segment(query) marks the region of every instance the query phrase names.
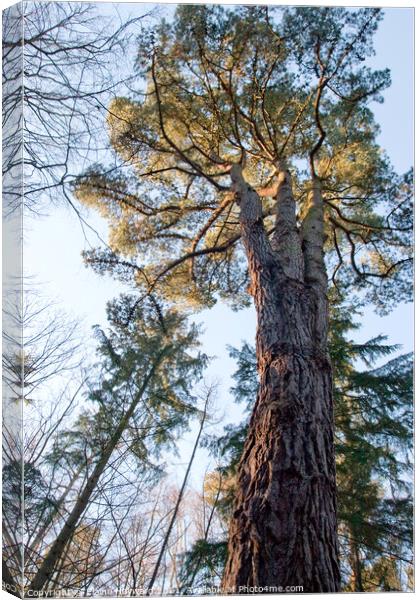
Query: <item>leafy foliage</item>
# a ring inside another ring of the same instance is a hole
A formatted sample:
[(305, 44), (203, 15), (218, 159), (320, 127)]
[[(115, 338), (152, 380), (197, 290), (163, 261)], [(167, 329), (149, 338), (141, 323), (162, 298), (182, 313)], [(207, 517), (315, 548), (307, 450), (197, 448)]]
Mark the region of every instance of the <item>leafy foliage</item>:
[[(74, 427), (57, 438), (50, 461), (67, 461), (79, 463), (89, 448), (89, 454), (100, 457), (133, 402), (133, 398), (148, 378), (144, 396), (137, 406), (124, 433), (124, 444), (141, 468), (153, 465), (149, 462), (153, 456), (157, 457), (171, 445), (173, 449), (174, 436), (187, 426), (190, 418), (197, 413), (193, 391), (194, 381), (198, 381), (207, 363), (207, 358), (199, 350), (199, 329), (194, 325), (188, 325), (187, 318), (170, 309), (163, 315), (151, 302), (137, 307), (128, 327), (115, 324), (107, 335), (100, 327), (95, 328), (98, 344), (97, 351), (100, 361), (97, 367), (97, 382), (91, 380), (87, 397), (87, 408), (81, 412)], [(110, 318), (123, 314), (128, 306), (131, 311), (132, 299), (124, 296), (109, 307)]]
[(146, 295), (157, 288), (165, 299), (198, 308), (212, 305), (220, 296), (239, 308), (247, 303), (247, 269), (240, 244), (239, 209), (230, 188), (229, 172), (233, 163), (243, 162), (245, 180), (263, 196), (265, 229), (273, 233), (275, 207), (273, 186), (281, 163), (292, 172), (300, 222), (307, 208), (308, 193), (314, 175), (322, 181), (325, 210), (326, 248), (330, 276), (341, 293), (357, 290), (384, 312), (397, 301), (409, 299), (411, 291), (412, 174), (397, 175), (376, 140), (378, 128), (369, 105), (372, 100), (381, 101), (381, 93), (390, 83), (389, 71), (370, 71), (363, 63), (373, 52), (372, 37), (382, 16), (378, 9), (308, 8), (192, 6), (178, 6), (173, 23), (163, 22), (140, 41), (137, 69), (146, 84), (143, 97), (115, 97), (109, 108), (108, 126), (111, 144), (122, 162), (118, 171), (98, 165), (91, 168), (73, 189), (79, 200), (99, 211), (109, 221), (109, 248), (88, 251), (84, 259), (100, 272), (108, 272), (133, 283)]
[[(98, 364), (91, 369), (85, 385), (85, 401), (69, 420), (70, 408), (51, 423), (51, 438), (41, 442), (43, 446), (37, 464), (25, 463), (25, 530), (25, 584), (40, 590), (54, 575), (55, 586), (70, 590), (80, 590), (81, 585), (89, 587), (102, 572), (107, 573), (117, 559), (109, 551), (109, 543), (143, 505), (154, 503), (147, 497), (164, 473), (163, 454), (169, 448), (176, 451), (175, 440), (188, 427), (192, 417), (202, 414), (196, 405), (194, 385), (200, 380), (208, 359), (199, 350), (199, 329), (183, 315), (170, 308), (165, 309), (150, 299), (133, 309), (132, 299), (124, 296), (109, 305), (109, 331), (96, 327)], [(20, 497), (21, 467), (17, 463), (9, 465), (4, 474), (7, 524), (12, 526), (22, 508), (15, 500)], [(132, 313), (128, 327), (119, 323), (128, 309)], [(109, 513), (118, 524), (114, 530), (108, 526)], [(18, 553), (18, 548), (9, 547), (7, 553)]]

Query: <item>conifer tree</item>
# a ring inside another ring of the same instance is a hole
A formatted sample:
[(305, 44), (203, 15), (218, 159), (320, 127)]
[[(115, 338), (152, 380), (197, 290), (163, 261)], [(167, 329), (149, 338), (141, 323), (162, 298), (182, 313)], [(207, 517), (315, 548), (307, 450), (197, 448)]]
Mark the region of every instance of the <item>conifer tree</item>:
[[(26, 500), (29, 509), (24, 551), (25, 566), (23, 587), (31, 593), (45, 593), (50, 589), (78, 590), (97, 576), (107, 566), (98, 567), (99, 562), (112, 563), (101, 554), (100, 547), (102, 524), (110, 510), (114, 515), (123, 505), (126, 518), (130, 508), (153, 486), (162, 474), (160, 459), (164, 450), (173, 446), (175, 435), (187, 427), (191, 418), (200, 414), (193, 391), (194, 383), (199, 380), (207, 362), (206, 356), (199, 351), (198, 328), (186, 322), (186, 317), (172, 309), (164, 310), (150, 300), (137, 308), (128, 328), (118, 324), (132, 304), (129, 298), (123, 296), (109, 306), (110, 329), (106, 332), (96, 327), (98, 360), (97, 368), (92, 368), (85, 389), (86, 401), (70, 424), (58, 422), (52, 430), (53, 434), (45, 445), (38, 468), (28, 472), (28, 486), (34, 485)], [(6, 472), (6, 498), (15, 491), (20, 482), (18, 470), (14, 473)]]
[[(334, 383), (338, 496), (340, 535), (344, 570), (350, 571), (346, 586), (349, 591), (387, 591), (387, 584), (393, 589), (402, 590), (402, 581), (396, 582), (393, 564), (397, 561), (400, 567), (409, 565), (412, 554), (412, 504), (413, 396), (413, 358), (411, 354), (401, 355), (374, 369), (374, 364), (395, 351), (398, 347), (387, 345), (385, 336), (379, 336), (361, 345), (346, 341), (345, 335), (358, 328), (354, 322), (354, 306), (346, 310), (336, 309), (332, 320), (330, 350), (335, 374)], [(357, 362), (364, 364), (368, 369), (357, 368)]]
[(257, 313), (257, 357), (259, 387), (240, 464), (223, 587), (229, 592), (244, 586), (275, 586), (302, 585), (305, 592), (338, 591), (339, 579), (331, 365), (328, 350), (327, 276), (343, 293), (360, 292), (383, 310), (411, 295), (411, 174), (397, 175), (375, 140), (378, 129), (368, 102), (381, 99), (380, 92), (390, 84), (389, 72), (371, 70), (362, 64), (373, 52), (373, 37), (381, 17), (379, 9), (301, 8), (274, 10), (263, 7), (178, 6), (173, 24), (164, 23), (142, 39), (137, 66), (147, 81), (143, 98), (116, 98), (109, 106), (108, 124), (111, 142), (123, 165), (119, 173), (95, 166), (75, 186), (77, 198), (109, 219), (111, 248), (89, 251), (84, 257), (94, 268), (136, 283), (140, 301), (156, 291), (164, 299), (198, 308), (211, 306), (218, 298), (227, 298), (238, 308), (252, 295)]

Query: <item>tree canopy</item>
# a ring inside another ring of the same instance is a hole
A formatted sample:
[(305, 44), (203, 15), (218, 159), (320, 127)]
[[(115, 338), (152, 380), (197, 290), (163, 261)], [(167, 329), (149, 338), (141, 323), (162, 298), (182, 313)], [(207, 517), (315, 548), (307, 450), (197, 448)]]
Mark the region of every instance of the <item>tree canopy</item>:
[(111, 143), (122, 162), (120, 170), (109, 172), (105, 166), (92, 166), (74, 189), (79, 201), (95, 208), (110, 222), (110, 248), (88, 251), (84, 258), (100, 272), (109, 271), (134, 281), (145, 295), (156, 288), (168, 300), (178, 300), (181, 289), (183, 300), (196, 307), (211, 306), (218, 297), (228, 298), (236, 307), (246, 303), (247, 270), (239, 240), (239, 211), (228, 177), (232, 164), (242, 163), (246, 180), (262, 197), (264, 224), (269, 235), (273, 236), (278, 173), (290, 169), (300, 222), (308, 209), (308, 192), (314, 175), (322, 182), (327, 258), (330, 277), (339, 290), (361, 290), (384, 311), (396, 302), (410, 297), (412, 173), (397, 175), (376, 140), (378, 129), (370, 104), (381, 99), (381, 92), (391, 83), (388, 70), (374, 71), (363, 65), (373, 53), (372, 37), (382, 16), (378, 9), (246, 7), (179, 6), (172, 23), (164, 22), (140, 43), (137, 70), (146, 82), (142, 97), (118, 97), (109, 105), (108, 124)]

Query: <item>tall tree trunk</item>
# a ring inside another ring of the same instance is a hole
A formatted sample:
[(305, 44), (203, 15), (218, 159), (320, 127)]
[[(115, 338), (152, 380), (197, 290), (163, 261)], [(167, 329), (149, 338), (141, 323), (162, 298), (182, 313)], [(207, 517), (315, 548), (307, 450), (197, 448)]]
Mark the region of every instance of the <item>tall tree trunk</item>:
[(303, 586), (303, 592), (333, 592), (339, 589), (339, 574), (336, 512), (335, 462), (333, 444), (333, 411), (331, 366), (327, 350), (327, 280), (323, 256), (323, 213), (321, 191), (318, 181), (314, 181), (310, 199), (310, 207), (302, 225), (300, 237), (296, 226), (295, 207), (289, 173), (282, 167), (279, 180), (276, 231), (271, 244), (263, 225), (261, 199), (245, 181), (238, 165), (231, 170), (233, 188), (239, 203), (242, 237), (247, 256), (251, 282), (251, 289), (257, 313), (257, 335), (256, 344), (260, 386), (239, 468), (236, 501), (229, 534), (228, 557), (222, 585), (226, 592), (252, 592), (252, 587), (271, 587), (272, 592), (286, 591), (286, 586)]

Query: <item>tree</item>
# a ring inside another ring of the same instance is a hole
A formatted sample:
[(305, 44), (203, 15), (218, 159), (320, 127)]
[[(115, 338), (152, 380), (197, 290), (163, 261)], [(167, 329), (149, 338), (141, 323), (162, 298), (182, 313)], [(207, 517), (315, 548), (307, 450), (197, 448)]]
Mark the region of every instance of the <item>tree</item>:
[(188, 480), (191, 469), (201, 437), (207, 416), (209, 405), (213, 391), (210, 387), (207, 392), (199, 429), (188, 465), (175, 505), (172, 516), (167, 529), (150, 581), (147, 591), (147, 595), (153, 594), (153, 587), (155, 583), (163, 557), (167, 549), (168, 542), (178, 515), (178, 511), (180, 507)]
[[(25, 434), (21, 440), (4, 431), (4, 453), (7, 460), (4, 471), (4, 559), (15, 590), (49, 593), (53, 590), (87, 590), (102, 572), (110, 572), (124, 557), (116, 558), (111, 551), (113, 540), (137, 511), (153, 502), (144, 498), (163, 474), (159, 462), (162, 452), (173, 445), (175, 434), (183, 430), (197, 413), (192, 387), (206, 366), (206, 357), (199, 352), (197, 327), (189, 325), (184, 317), (172, 309), (164, 310), (151, 301), (137, 310), (128, 328), (114, 324), (107, 333), (96, 327), (99, 363), (77, 381), (79, 365), (74, 324), (66, 325), (56, 317), (48, 320), (46, 309), (35, 309), (33, 302), (24, 314), (24, 321), (32, 325), (26, 332), (26, 343), (23, 354), (18, 343), (8, 345), (11, 351), (5, 359), (11, 385), (16, 391), (9, 402), (25, 403)], [(110, 319), (119, 317), (126, 309), (127, 297), (110, 305)], [(25, 494), (21, 495), (22, 469), (25, 480)], [(115, 519), (114, 528), (107, 525), (111, 513)], [(18, 385), (15, 379), (24, 375), (23, 382)], [(82, 393), (86, 397), (82, 407), (80, 402)], [(42, 328), (42, 316), (47, 319)], [(15, 366), (23, 362), (22, 370)]]
[(81, 354), (78, 324), (56, 309), (32, 289), (26, 289), (22, 300), (19, 293), (10, 293), (4, 299), (3, 311), (4, 323), (8, 323), (3, 332), (3, 382), (4, 386), (3, 413), (3, 559), (9, 573), (9, 590), (19, 593), (22, 583), (22, 564), (32, 553), (31, 548), (35, 549), (54, 513), (57, 499), (57, 481), (45, 475), (45, 454), (51, 439), (67, 420), (71, 419), (83, 385), (83, 375), (80, 371)]
[[(150, 13), (132, 19), (122, 20), (117, 10), (108, 16), (101, 15), (94, 4), (71, 2), (20, 2), (3, 12), (3, 109), (4, 147), (3, 162), (4, 192), (4, 210), (9, 213), (21, 206), (19, 178), (25, 177), (25, 189), (23, 203), (26, 208), (39, 214), (48, 202), (57, 203), (57, 199), (73, 204), (67, 185), (75, 178), (85, 161), (103, 155), (102, 122), (106, 111), (104, 107), (110, 96), (128, 85), (129, 76), (122, 67), (127, 48), (133, 38), (141, 29), (143, 21)], [(25, 107), (22, 111), (22, 93)]]
[[(190, 386), (200, 375), (206, 363), (205, 356), (191, 353), (197, 346), (197, 328), (187, 326), (184, 318), (172, 310), (164, 314), (152, 304), (138, 311), (129, 328), (115, 328), (108, 337), (99, 329), (99, 351), (103, 358), (102, 373), (97, 385), (90, 388), (89, 399), (97, 407), (95, 411), (83, 411), (71, 431), (65, 432), (56, 440), (50, 456), (51, 464), (64, 466), (87, 461), (77, 496), (73, 500), (53, 542), (46, 550), (29, 585), (31, 590), (39, 591), (55, 577), (55, 571), (68, 543), (72, 540), (83, 516), (91, 505), (95, 492), (101, 494), (99, 484), (109, 470), (118, 476), (118, 469), (123, 468), (122, 478), (126, 485), (139, 478), (146, 485), (145, 473), (156, 468), (151, 461), (153, 457), (158, 457), (165, 446), (171, 443), (173, 432), (187, 426), (188, 416), (195, 413)], [(118, 504), (121, 505), (125, 492), (121, 483), (118, 487)], [(119, 313), (124, 310), (127, 299), (123, 298), (114, 309)], [(127, 479), (126, 468), (131, 472), (131, 481)]]
[[(374, 363), (396, 351), (397, 347), (386, 345), (384, 335), (359, 345), (347, 336), (358, 327), (354, 320), (355, 306), (347, 307), (333, 302), (330, 321), (329, 347), (333, 366), (336, 430), (335, 435), (338, 484), (338, 522), (343, 589), (350, 591), (385, 591), (389, 589), (408, 589), (396, 574), (412, 563), (412, 493), (410, 481), (412, 476), (413, 408), (412, 354), (400, 355), (376, 369)], [(255, 349), (245, 343), (240, 350), (231, 348), (231, 354), (237, 362), (232, 393), (236, 402), (245, 404), (247, 418), (237, 426), (226, 426), (223, 436), (208, 436), (207, 445), (221, 465), (217, 471), (222, 478), (221, 493), (217, 499), (217, 512), (228, 520), (234, 504), (235, 477), (245, 441), (249, 418), (257, 385)], [(186, 557), (186, 569), (202, 550), (202, 569), (215, 555), (210, 544), (206, 549), (199, 538)], [(218, 568), (223, 568), (225, 557)], [(217, 578), (211, 583), (218, 586)], [(226, 547), (226, 539), (221, 543)]]
[[(339, 306), (333, 310), (330, 347), (335, 373), (334, 383), (338, 493), (340, 534), (342, 553), (342, 568), (345, 573), (346, 587), (349, 591), (387, 590), (386, 576), (379, 577), (379, 565), (386, 565), (388, 561), (404, 566), (412, 562), (412, 520), (413, 514), (411, 480), (412, 475), (413, 425), (413, 354), (401, 355), (388, 361), (382, 367), (374, 368), (374, 363), (398, 349), (387, 344), (384, 335), (358, 345), (345, 337), (358, 326), (354, 324), (354, 306), (346, 310)], [(363, 362), (369, 369), (356, 368), (357, 362)], [(398, 590), (405, 588), (400, 580)], [(389, 574), (395, 573), (394, 568), (389, 568)]]
[(230, 480), (222, 475), (222, 471), (220, 467), (215, 471), (206, 474), (203, 483), (203, 492), (200, 499), (201, 510), (199, 514), (202, 527), (196, 527), (195, 537), (187, 552), (182, 557), (179, 592), (188, 595), (200, 594), (199, 589), (204, 587), (218, 589), (226, 560), (226, 541), (228, 526), (228, 522), (223, 510), (223, 500), (231, 485)]
[(260, 383), (239, 469), (235, 506), (231, 521), (227, 563), (223, 583), (225, 590), (237, 590), (242, 586), (274, 586), (303, 585), (305, 592), (338, 590), (339, 582), (331, 363), (328, 352), (328, 274), (342, 294), (360, 293), (384, 310), (411, 293), (411, 175), (396, 175), (375, 140), (377, 128), (368, 106), (390, 82), (388, 71), (372, 71), (361, 65), (373, 52), (372, 38), (382, 14), (377, 9), (305, 8), (273, 10), (263, 7), (182, 7), (178, 7), (174, 24), (163, 23), (140, 45), (139, 62), (148, 83), (143, 98), (117, 98), (110, 104), (108, 121), (111, 143), (120, 158), (133, 168), (109, 175), (105, 167), (93, 166), (74, 188), (77, 198), (109, 219), (111, 249), (88, 251), (86, 261), (98, 270), (134, 282), (140, 290), (139, 302), (155, 291), (167, 300), (197, 307), (211, 306), (218, 297), (228, 298), (238, 307), (247, 302), (247, 288), (257, 310), (257, 360)]

